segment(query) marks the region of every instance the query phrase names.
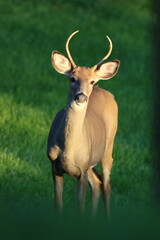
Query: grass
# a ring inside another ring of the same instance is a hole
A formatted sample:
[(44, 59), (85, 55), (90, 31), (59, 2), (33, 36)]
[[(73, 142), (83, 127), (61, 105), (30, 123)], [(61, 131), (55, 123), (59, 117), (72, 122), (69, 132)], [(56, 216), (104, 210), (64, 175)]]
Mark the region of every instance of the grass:
[[(99, 82), (99, 86), (109, 90), (114, 94), (119, 106), (119, 125), (113, 153), (114, 161), (111, 178), (112, 191), (111, 202), (111, 208), (114, 216), (119, 212), (128, 215), (137, 215), (137, 209), (149, 209), (153, 203), (153, 188), (152, 183), (153, 177), (151, 148), (150, 147), (152, 133), (151, 129), (152, 113), (152, 88), (153, 84), (152, 75), (152, 46), (151, 29), (153, 22), (150, 4), (149, 0), (126, 1), (125, 0), (107, 1), (102, 0), (96, 1), (72, 0), (67, 2), (62, 0), (52, 1), (21, 0), (9, 1), (0, 0), (0, 7), (1, 11), (0, 18), (1, 25), (0, 42), (0, 134), (1, 138), (0, 145), (0, 209), (13, 209), (15, 212), (43, 208), (53, 211), (53, 185), (51, 175), (50, 164), (46, 156), (46, 142), (51, 123), (57, 111), (65, 105), (67, 95), (68, 83), (64, 76), (56, 73), (51, 67), (50, 58), (51, 52), (55, 49), (65, 54), (65, 42), (70, 33), (80, 28), (80, 32), (71, 43), (72, 54), (78, 65), (94, 66), (104, 55), (108, 47), (105, 35), (109, 35), (113, 42), (113, 52), (110, 59), (118, 59), (122, 62), (118, 75), (109, 81)], [(75, 209), (76, 197), (75, 180), (65, 176), (64, 200), (66, 208), (70, 206)], [(86, 201), (87, 209), (90, 205), (90, 194), (88, 193)], [(101, 202), (100, 207), (103, 213), (103, 207)]]

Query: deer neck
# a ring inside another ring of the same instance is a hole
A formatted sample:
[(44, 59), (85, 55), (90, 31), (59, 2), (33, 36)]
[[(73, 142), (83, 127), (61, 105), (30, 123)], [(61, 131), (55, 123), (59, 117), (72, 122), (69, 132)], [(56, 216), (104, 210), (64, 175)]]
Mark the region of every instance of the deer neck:
[(77, 104), (75, 102), (71, 101), (70, 103), (69, 101), (67, 108), (67, 112), (65, 121), (64, 136), (64, 155), (68, 158), (66, 159), (70, 159), (74, 156), (74, 152), (76, 151), (77, 146), (79, 146), (80, 141), (83, 129), (85, 116), (86, 115), (87, 105), (87, 104), (84, 106), (77, 106)]

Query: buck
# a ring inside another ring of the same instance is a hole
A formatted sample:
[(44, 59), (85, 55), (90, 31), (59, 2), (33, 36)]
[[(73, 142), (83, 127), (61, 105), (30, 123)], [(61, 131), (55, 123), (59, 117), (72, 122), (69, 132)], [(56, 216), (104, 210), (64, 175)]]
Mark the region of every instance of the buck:
[[(78, 203), (80, 210), (84, 211), (85, 195), (88, 181), (90, 183), (92, 195), (92, 209), (94, 215), (96, 212), (101, 189), (102, 190), (104, 198), (105, 207), (108, 215), (109, 213), (110, 183), (110, 173), (112, 165), (112, 153), (115, 135), (117, 130), (118, 107), (114, 98), (111, 93), (94, 85), (100, 80), (107, 80), (111, 78), (117, 73), (120, 63), (118, 60), (111, 61), (104, 63), (111, 53), (112, 49), (112, 43), (109, 37), (107, 36), (110, 46), (109, 51), (103, 59), (97, 64), (91, 68), (76, 66), (69, 51), (69, 45), (70, 39), (79, 31), (76, 31), (70, 35), (66, 43), (67, 58), (58, 51), (53, 51), (51, 58), (52, 64), (55, 70), (60, 73), (65, 75), (69, 78), (70, 84), (67, 106), (58, 112), (51, 126), (48, 141), (47, 153), (50, 160), (51, 160), (52, 172), (54, 183), (54, 198), (56, 208), (61, 210), (63, 206), (63, 202), (62, 198), (63, 192), (63, 174), (66, 173), (73, 177), (77, 178), (78, 192)], [(101, 175), (96, 171), (95, 166), (100, 162), (101, 168)]]

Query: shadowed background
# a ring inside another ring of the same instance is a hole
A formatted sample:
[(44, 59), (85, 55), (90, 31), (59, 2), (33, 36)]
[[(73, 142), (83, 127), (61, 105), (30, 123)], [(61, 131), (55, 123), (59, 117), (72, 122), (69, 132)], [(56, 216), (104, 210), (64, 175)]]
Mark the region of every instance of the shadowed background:
[[(152, 66), (153, 58), (152, 31), (154, 19), (150, 0), (141, 0), (129, 1), (121, 0), (109, 1), (101, 0), (97, 1), (73, 0), (68, 1), (60, 0), (55, 1), (51, 0), (23, 0), (8, 1), (0, 0), (0, 7), (1, 11), (0, 18), (1, 26), (0, 37), (0, 140), (0, 209), (15, 212), (29, 212), (42, 210), (53, 212), (53, 185), (51, 176), (50, 163), (46, 156), (46, 142), (51, 123), (57, 111), (64, 106), (67, 98), (68, 82), (67, 78), (55, 72), (51, 65), (50, 57), (53, 50), (57, 50), (66, 55), (65, 44), (68, 37), (73, 31), (80, 30), (71, 42), (70, 47), (72, 55), (77, 65), (92, 67), (108, 52), (108, 42), (105, 35), (109, 36), (113, 43), (113, 52), (108, 60), (119, 59), (121, 64), (118, 74), (112, 79), (108, 81), (100, 81), (98, 85), (108, 90), (114, 95), (119, 107), (119, 125), (114, 147), (113, 157), (114, 161), (111, 176), (111, 212), (114, 219), (118, 214), (123, 215), (137, 216), (142, 211), (148, 212), (153, 205), (154, 199), (151, 140), (152, 138), (153, 90)], [(76, 210), (76, 180), (65, 175), (64, 190), (64, 204), (66, 209)], [(86, 211), (90, 213), (90, 192), (88, 188), (86, 203)], [(103, 215), (103, 203), (101, 198), (98, 212)]]

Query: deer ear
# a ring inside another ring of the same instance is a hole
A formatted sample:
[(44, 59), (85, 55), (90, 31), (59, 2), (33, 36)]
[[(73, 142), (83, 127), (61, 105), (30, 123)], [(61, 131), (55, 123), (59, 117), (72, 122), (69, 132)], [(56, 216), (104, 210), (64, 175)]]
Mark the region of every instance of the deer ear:
[(56, 71), (62, 74), (66, 74), (72, 70), (72, 67), (70, 62), (64, 55), (57, 51), (53, 51), (51, 57), (52, 66), (53, 66)]
[(111, 61), (103, 64), (98, 68), (95, 71), (96, 75), (99, 81), (100, 79), (102, 80), (106, 80), (112, 78), (117, 72), (120, 65), (120, 61), (118, 60), (113, 60), (115, 61)]

